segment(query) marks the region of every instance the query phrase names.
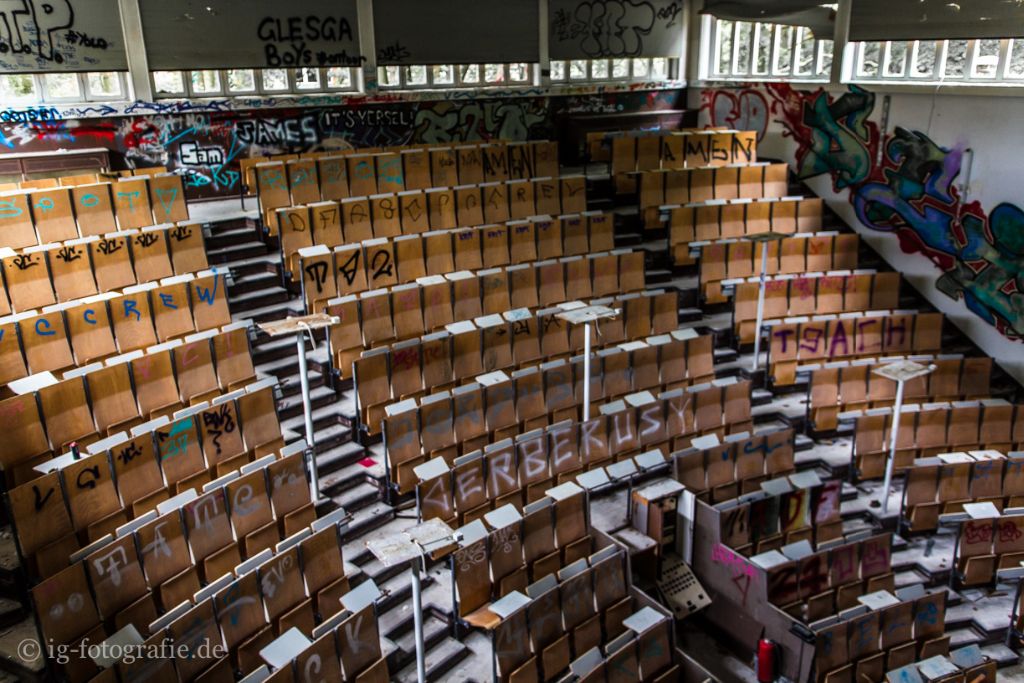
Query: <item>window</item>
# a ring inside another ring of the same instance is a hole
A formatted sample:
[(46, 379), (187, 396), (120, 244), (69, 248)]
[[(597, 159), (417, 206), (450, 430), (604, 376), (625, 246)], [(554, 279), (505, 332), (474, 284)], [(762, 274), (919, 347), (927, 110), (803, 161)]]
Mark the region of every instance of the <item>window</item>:
[(228, 91), (231, 93), (244, 93), (255, 92), (256, 88), (256, 81), (254, 69), (232, 69), (227, 71), (227, 77)]
[(311, 68), (285, 69), (281, 68), (178, 71), (155, 71), (151, 74), (155, 97), (159, 98), (178, 97), (208, 97), (217, 95), (280, 94), (337, 91), (351, 91), (355, 89), (355, 81), (352, 68), (345, 67), (321, 68)]
[(913, 83), (957, 82), (983, 85), (1024, 80), (1024, 41), (1013, 39), (964, 40), (860, 42), (850, 44), (851, 63), (848, 67), (846, 80), (861, 81), (883, 81)]
[(35, 78), (30, 74), (14, 74), (12, 75), (0, 75), (0, 100), (26, 101), (39, 100), (39, 91)]
[(676, 68), (677, 60), (668, 58), (615, 58), (607, 59), (551, 61), (551, 80), (555, 83), (568, 81), (575, 82), (639, 81), (667, 81), (673, 79), (673, 72)]
[(8, 102), (20, 104), (36, 104), (124, 100), (128, 98), (127, 83), (124, 72), (113, 71), (107, 72), (29, 74), (0, 74), (0, 102)]
[(418, 89), (464, 87), (491, 87), (511, 84), (516, 85), (530, 85), (534, 80), (536, 65), (529, 63), (498, 64), (434, 65), (384, 66), (378, 68), (378, 84), (381, 88), (392, 89)]
[[(707, 80), (792, 80), (829, 81), (832, 65), (833, 39), (818, 39), (808, 27), (756, 22), (733, 21), (707, 16), (703, 19), (702, 43), (707, 55), (706, 73), (701, 76)], [(652, 74), (659, 66), (651, 64)], [(877, 58), (873, 64), (879, 63)]]

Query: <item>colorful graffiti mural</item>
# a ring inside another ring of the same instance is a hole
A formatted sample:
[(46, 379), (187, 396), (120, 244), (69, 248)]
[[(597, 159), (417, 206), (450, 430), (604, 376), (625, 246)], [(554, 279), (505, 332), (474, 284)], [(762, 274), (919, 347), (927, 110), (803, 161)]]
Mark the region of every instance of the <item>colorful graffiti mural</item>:
[(677, 108), (683, 94), (679, 90), (629, 91), (563, 95), (523, 95), (512, 97), (421, 99), (398, 100), (392, 95), (335, 106), (277, 107), (270, 109), (207, 108), (195, 111), (176, 102), (145, 110), (139, 102), (123, 109), (140, 112), (131, 116), (118, 116), (119, 110), (80, 112), (51, 109), (6, 110), (0, 113), (0, 153), (49, 151), (58, 148), (107, 147), (124, 167), (164, 166), (182, 175), (190, 198), (222, 195), (238, 191), (240, 158), (297, 151), (311, 151), (426, 143), (453, 143), (493, 139), (514, 140), (553, 138), (558, 118), (568, 113), (619, 112)]
[(873, 93), (854, 85), (836, 98), (823, 90), (802, 91), (781, 82), (731, 91), (706, 91), (702, 93), (704, 114), (712, 125), (734, 125), (743, 109), (719, 105), (763, 98), (770, 118), (797, 144), (796, 169), (800, 179), (828, 175), (836, 192), (846, 191), (861, 223), (870, 229), (895, 234), (904, 253), (922, 253), (942, 271), (935, 284), (937, 289), (953, 299), (963, 300), (967, 307), (1010, 339), (1024, 340), (1024, 294), (1021, 283), (1024, 272), (1024, 209), (1003, 202), (986, 214), (979, 202), (963, 202), (957, 182), (962, 166), (964, 146), (943, 147), (921, 132), (898, 127), (882, 141), (878, 125), (870, 119), (877, 104)]

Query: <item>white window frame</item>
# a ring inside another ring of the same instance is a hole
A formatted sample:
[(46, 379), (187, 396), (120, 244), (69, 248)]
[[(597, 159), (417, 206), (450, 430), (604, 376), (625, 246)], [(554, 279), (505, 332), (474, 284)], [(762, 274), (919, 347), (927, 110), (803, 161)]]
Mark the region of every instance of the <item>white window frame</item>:
[[(74, 72), (69, 74), (76, 80), (79, 90), (79, 96), (62, 97), (49, 95), (44, 78), (49, 75), (68, 74), (68, 72), (43, 72), (27, 74), (0, 74), (0, 76), (14, 75), (28, 76), (32, 79), (36, 96), (21, 98), (11, 98), (11, 104), (32, 106), (33, 105), (81, 103), (88, 102), (101, 102), (124, 101), (129, 100), (131, 96), (127, 71), (104, 71), (102, 72)], [(100, 93), (93, 93), (88, 82), (88, 73), (114, 73), (119, 83), (121, 92), (116, 95), (107, 95)]]
[[(719, 19), (710, 15), (701, 17), (701, 48), (707, 56), (700, 75), (701, 81), (777, 81), (827, 83), (831, 80), (831, 64), (836, 55), (833, 47), (831, 59), (826, 60), (828, 48), (833, 42), (833, 36), (823, 37), (814, 35), (811, 49), (813, 56), (811, 73), (800, 72), (804, 40), (810, 28), (762, 22), (744, 22)], [(741, 34), (745, 25), (751, 27), (746, 41), (747, 53), (747, 65), (742, 69), (738, 67), (742, 43)], [(764, 42), (769, 50), (764, 59), (767, 69), (758, 70), (759, 55), (762, 50), (762, 38), (768, 33)], [(724, 37), (727, 32), (730, 38), (728, 59), (723, 59), (721, 53), (725, 44)], [(785, 49), (789, 50), (789, 66), (784, 69), (780, 66)], [(782, 36), (790, 29), (790, 37), (787, 42)], [(728, 69), (721, 69), (723, 62), (728, 63)]]
[[(844, 69), (843, 83), (885, 83), (909, 85), (928, 85), (945, 84), (981, 87), (989, 86), (1024, 85), (1024, 68), (1017, 76), (1011, 73), (1014, 43), (1019, 39), (1003, 38), (1000, 42), (994, 73), (991, 77), (977, 75), (982, 39), (966, 40), (962, 75), (950, 74), (947, 68), (951, 58), (951, 44), (962, 41), (945, 40), (927, 41), (882, 41), (850, 43), (848, 47), (849, 63)], [(903, 75), (891, 75), (887, 73), (893, 45), (899, 42), (905, 43), (907, 59)], [(863, 63), (869, 45), (880, 44), (880, 68), (878, 74), (864, 74)], [(928, 43), (935, 43), (935, 57), (931, 72), (919, 73), (916, 68), (922, 46)]]
[[(153, 73), (149, 75), (155, 98), (162, 99), (200, 99), (214, 97), (248, 97), (259, 95), (271, 97), (276, 96), (311, 95), (327, 93), (359, 93), (358, 76), (354, 67), (315, 67), (319, 73), (319, 88), (297, 88), (296, 67), (274, 67), (274, 70), (284, 70), (287, 81), (287, 89), (273, 90), (263, 87), (262, 68), (202, 69), (183, 70), (176, 72), (181, 74), (185, 88), (184, 93), (158, 93)], [(220, 88), (217, 92), (199, 93), (194, 90), (191, 77), (192, 71), (218, 71)], [(228, 72), (249, 70), (253, 72), (255, 88), (250, 90), (230, 90), (228, 86)], [(346, 87), (329, 87), (327, 73), (329, 68), (343, 68), (349, 70), (351, 86)]]
[[(529, 75), (526, 81), (510, 81), (510, 63), (489, 62), (489, 63), (404, 65), (377, 66), (379, 89), (389, 92), (408, 90), (412, 91), (450, 89), (476, 89), (485, 90), (489, 88), (527, 88), (538, 84), (540, 67), (539, 63), (523, 62), (515, 62), (518, 64), (527, 63)], [(453, 82), (434, 82), (434, 68), (446, 65), (452, 69)], [(426, 69), (426, 81), (422, 83), (409, 83), (408, 71), (413, 67), (422, 67)], [(490, 65), (497, 65), (501, 67), (502, 78), (498, 81), (485, 81), (485, 68)], [(398, 68), (399, 79), (397, 83), (384, 85), (384, 73), (387, 68)], [(476, 65), (480, 78), (476, 81), (463, 80), (462, 69)]]
[[(678, 80), (679, 65), (680, 61), (678, 57), (660, 57), (656, 58), (648, 57), (639, 58), (629, 57), (620, 58), (605, 58), (581, 60), (551, 60), (551, 64), (559, 63), (563, 64), (563, 78), (556, 79), (552, 76), (551, 80), (552, 84), (573, 84), (596, 83), (600, 84), (619, 83), (650, 82), (658, 81), (668, 83)], [(655, 79), (652, 75), (653, 59), (666, 59), (668, 75), (665, 79)], [(629, 66), (629, 74), (625, 77), (613, 77), (613, 63), (614, 59), (627, 59)], [(585, 63), (585, 78), (571, 78), (571, 62), (581, 61)], [(594, 69), (596, 62), (606, 62), (608, 67), (606, 76), (594, 75)], [(638, 60), (646, 62), (647, 66), (646, 73), (638, 76), (636, 66)]]

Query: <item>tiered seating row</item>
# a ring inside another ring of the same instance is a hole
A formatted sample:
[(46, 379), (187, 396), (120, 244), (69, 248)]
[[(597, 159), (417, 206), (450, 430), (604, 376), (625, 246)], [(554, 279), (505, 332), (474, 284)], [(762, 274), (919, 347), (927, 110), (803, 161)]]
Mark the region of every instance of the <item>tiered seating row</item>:
[(330, 328), (330, 346), (335, 368), (345, 376), (363, 349), (432, 332), (456, 321), (473, 320), (482, 316), (500, 314), (511, 309), (547, 307), (570, 300), (579, 300), (621, 292), (636, 292), (644, 288), (644, 255), (641, 251), (616, 250), (609, 252), (528, 263), (473, 272), (461, 271), (423, 277), (413, 283), (330, 299), (325, 311), (341, 320)]
[(121, 292), (109, 292), (84, 299), (46, 307), (41, 312), (29, 311), (0, 319), (0, 382), (9, 382), (38, 372), (59, 370), (151, 346), (161, 342), (226, 325), (231, 322), (227, 301), (225, 275), (216, 269), (172, 277), (156, 282), (124, 288)]
[[(764, 319), (768, 321), (796, 316), (841, 314), (873, 310), (895, 309), (899, 304), (900, 274), (895, 272), (850, 271), (844, 272), (811, 274), (804, 276), (781, 275), (765, 280)], [(734, 284), (734, 302), (733, 321), (740, 343), (752, 343), (756, 334), (757, 306), (760, 287), (759, 278), (751, 278)]]
[(0, 248), (0, 259), (4, 274), (3, 290), (0, 294), (0, 314), (21, 311), (88, 296), (118, 288), (203, 270), (208, 267), (201, 225), (193, 223), (181, 223), (177, 225), (163, 225), (71, 240), (65, 242), (27, 248), (18, 254), (9, 248)]
[[(979, 450), (989, 449), (1004, 452), (1019, 450), (1024, 446), (1024, 415), (1021, 408), (1001, 399), (917, 405), (905, 405), (901, 414), (895, 462), (895, 468), (901, 469), (911, 466), (917, 457), (928, 457), (952, 451)], [(883, 474), (889, 447), (891, 426), (893, 417), (891, 408), (867, 411), (855, 419), (854, 462), (862, 478), (880, 478)]]
[[(409, 471), (430, 457), (444, 456), (451, 459), (484, 447), (489, 470), (506, 472), (499, 478), (509, 486), (503, 493), (562, 474), (600, 464), (617, 453), (663, 447), (666, 452), (689, 445), (694, 436), (714, 432), (723, 434), (744, 431), (750, 427), (750, 388), (749, 381), (719, 380), (653, 395), (649, 392), (663, 381), (656, 363), (648, 373), (608, 372), (593, 375), (593, 399), (626, 395), (602, 406), (587, 423), (576, 422), (582, 394), (579, 363), (560, 359), (509, 377), (503, 375), (485, 386), (475, 383), (425, 397), (420, 401), (404, 401), (387, 407), (384, 428), (390, 466), (400, 490), (410, 490), (412, 483)], [(564, 427), (559, 425), (564, 419), (573, 421)]]
[(801, 316), (789, 319), (766, 321), (767, 334), (770, 340), (768, 362), (769, 372), (775, 387), (795, 384), (797, 367), (805, 363), (885, 355), (934, 353), (941, 351), (943, 315), (939, 313), (918, 313), (914, 311), (869, 311), (832, 315)]
[(669, 214), (669, 244), (675, 265), (684, 265), (693, 263), (690, 251), (692, 242), (742, 237), (771, 231), (782, 234), (821, 232), (823, 224), (823, 201), (819, 198), (783, 197), (759, 199), (713, 200), (701, 203), (663, 207)]
[[(486, 372), (518, 370), (531, 363), (582, 351), (584, 347), (583, 332), (578, 326), (568, 329), (566, 324), (555, 316), (564, 309), (555, 308), (533, 313), (526, 309), (516, 309), (505, 313), (452, 324), (444, 331), (367, 351), (354, 364), (358, 404), (363, 412), (364, 423), (376, 424), (384, 414), (375, 408), (393, 400), (416, 397), (423, 392), (463, 382)], [(669, 337), (677, 317), (677, 293), (645, 293), (641, 296), (627, 295), (616, 298), (612, 305), (618, 304), (624, 313), (619, 320), (606, 320), (600, 328), (600, 344), (594, 347), (599, 351), (603, 346), (628, 352), (658, 346), (661, 359), (667, 363), (676, 358), (677, 350), (671, 346), (674, 342), (680, 344), (695, 333), (680, 330), (675, 338)], [(638, 340), (633, 343), (613, 346), (627, 340)], [(652, 334), (661, 336), (639, 341)], [(710, 359), (710, 341), (708, 337), (708, 355)]]
[(125, 230), (185, 220), (189, 218), (181, 177), (173, 174), (121, 178), (117, 182), (2, 193), (0, 197), (0, 246), (14, 249), (99, 235), (120, 229)]
[(788, 181), (788, 168), (786, 164), (771, 164), (764, 161), (745, 164), (642, 171), (639, 175), (639, 188), (638, 202), (645, 226), (649, 228), (658, 227), (660, 208), (665, 205), (679, 205), (716, 200), (727, 200), (743, 198), (781, 197), (787, 195)]
[[(830, 232), (802, 233), (768, 243), (767, 275), (794, 275), (817, 272), (856, 269), (858, 261), (859, 236), (855, 234), (842, 234)], [(722, 281), (759, 276), (761, 271), (761, 247), (748, 240), (725, 239), (708, 242), (690, 242), (691, 249), (700, 249), (700, 266), (699, 270), (702, 293), (707, 303), (720, 303), (726, 300), (722, 292)]]
[[(137, 519), (172, 496), (201, 487), (222, 473), (231, 471), (268, 452), (275, 452), (283, 443), (274, 398), (275, 379), (256, 382), (197, 405), (142, 424), (91, 444), (82, 458), (69, 453), (36, 465), (33, 479), (10, 490), (12, 513), (22, 554), (31, 570), (44, 577), (66, 566), (69, 555), (131, 519)], [(35, 496), (49, 490), (57, 494), (43, 503)]]
[(902, 515), (912, 531), (929, 531), (938, 528), (939, 515), (961, 512), (965, 503), (991, 502), (998, 511), (1024, 505), (1024, 453), (1017, 452), (1004, 455), (998, 451), (971, 451), (969, 452), (945, 453), (938, 456), (917, 459), (906, 470)]
[(333, 251), (324, 245), (307, 246), (294, 252), (301, 275), (307, 309), (335, 296), (411, 282), (428, 275), (444, 275), (457, 270), (480, 270), (567, 256), (595, 255), (614, 248), (611, 215), (597, 213), (561, 216), (554, 219), (547, 217), (463, 229), (434, 231), (394, 238), (378, 238), (335, 247)]
[[(838, 425), (839, 412), (868, 408), (886, 407), (895, 400), (896, 382), (874, 372), (890, 363), (904, 361), (902, 356), (830, 362), (797, 367), (797, 372), (810, 374), (810, 391), (809, 414), (811, 427), (818, 430), (834, 430)], [(936, 366), (934, 372), (905, 382), (904, 399), (912, 402), (962, 400), (989, 396), (992, 371), (992, 359), (988, 357), (965, 358), (958, 356), (941, 356), (927, 355), (910, 357), (916, 362)]]
[(558, 175), (557, 143), (545, 141), (472, 143), (455, 147), (399, 148), (395, 151), (369, 153), (365, 150), (326, 155), (316, 153), (297, 158), (262, 161), (258, 158), (242, 160), (242, 172), (248, 188), (256, 188), (262, 213), (284, 206), (384, 193), (531, 178)]

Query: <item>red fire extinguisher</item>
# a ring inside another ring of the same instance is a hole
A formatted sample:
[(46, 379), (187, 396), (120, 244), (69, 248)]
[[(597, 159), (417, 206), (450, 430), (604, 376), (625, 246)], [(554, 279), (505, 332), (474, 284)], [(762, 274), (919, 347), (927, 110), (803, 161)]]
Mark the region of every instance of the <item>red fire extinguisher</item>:
[(758, 683), (773, 683), (777, 677), (778, 665), (778, 645), (770, 639), (762, 638), (758, 643), (756, 663), (756, 675)]

